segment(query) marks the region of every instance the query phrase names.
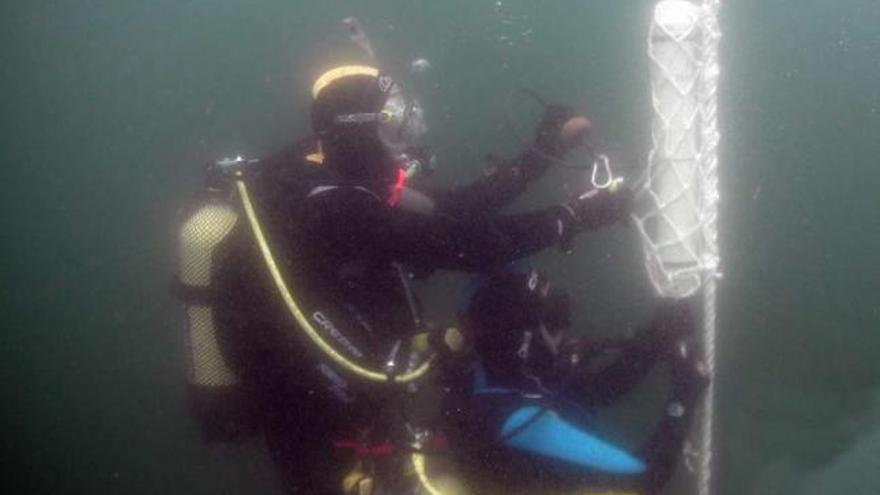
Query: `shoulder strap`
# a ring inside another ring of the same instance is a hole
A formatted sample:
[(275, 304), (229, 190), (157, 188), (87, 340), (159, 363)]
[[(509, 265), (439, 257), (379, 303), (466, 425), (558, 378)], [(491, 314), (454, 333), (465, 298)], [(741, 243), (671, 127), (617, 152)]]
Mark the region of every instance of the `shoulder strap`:
[(311, 198), (328, 192), (334, 190), (345, 188), (358, 191), (365, 193), (378, 200), (381, 201), (381, 199), (377, 194), (365, 187), (361, 186), (351, 186), (329, 185), (321, 185), (313, 188), (307, 193), (307, 198)]

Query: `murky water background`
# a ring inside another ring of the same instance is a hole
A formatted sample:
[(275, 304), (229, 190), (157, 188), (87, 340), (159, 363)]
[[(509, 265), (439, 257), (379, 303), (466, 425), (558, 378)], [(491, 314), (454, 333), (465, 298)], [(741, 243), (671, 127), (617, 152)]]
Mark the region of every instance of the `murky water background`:
[[(645, 42), (649, 1), (422, 1), (321, 2), (283, 1), (6, 1), (0, 5), (0, 125), (3, 186), (2, 288), (3, 452), (8, 484), (25, 493), (274, 493), (274, 477), (258, 447), (206, 449), (185, 414), (176, 303), (168, 295), (173, 266), (176, 212), (199, 181), (199, 163), (233, 153), (265, 154), (306, 131), (307, 84), (323, 67), (356, 54), (337, 26), (347, 14), (360, 17), (385, 61), (402, 75), (413, 58), (426, 57), (434, 67), (424, 75), (403, 77), (425, 103), (441, 165), (440, 181), (463, 182), (479, 173), (485, 153), (511, 153), (518, 147), (504, 126), (504, 95), (513, 87), (531, 87), (553, 100), (582, 105), (597, 124), (604, 145), (623, 166), (640, 168), (647, 152), (649, 112)], [(880, 4), (873, 0), (730, 0), (723, 10), (722, 163), (722, 243), (725, 275), (720, 302), (718, 494), (869, 494), (880, 480), (880, 265), (876, 254), (880, 241)], [(651, 302), (634, 234), (619, 229), (581, 240), (573, 258), (547, 252), (536, 260), (579, 297), (578, 324), (590, 331), (608, 333), (647, 316)], [(583, 178), (553, 172), (523, 204), (536, 204), (560, 197), (563, 183)], [(440, 275), (426, 292), (437, 295), (460, 283), (459, 277)], [(534, 110), (525, 105), (514, 112), (523, 129), (533, 126)], [(437, 298), (434, 313), (449, 314), (454, 302)]]

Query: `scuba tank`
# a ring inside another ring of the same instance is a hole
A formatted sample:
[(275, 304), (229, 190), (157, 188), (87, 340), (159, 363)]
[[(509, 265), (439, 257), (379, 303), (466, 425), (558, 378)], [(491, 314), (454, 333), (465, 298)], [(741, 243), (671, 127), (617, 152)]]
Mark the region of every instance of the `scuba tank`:
[[(433, 359), (430, 353), (416, 362), (404, 363), (395, 357), (400, 353), (408, 356), (409, 344), (399, 340), (381, 367), (372, 368), (362, 361), (361, 351), (352, 344), (352, 335), (342, 334), (337, 327), (342, 320), (354, 324), (359, 317), (322, 299), (320, 292), (306, 290), (290, 293), (279, 266), (294, 280), (303, 273), (299, 263), (287, 256), (299, 250), (290, 246), (278, 251), (281, 257), (276, 259), (269, 241), (277, 226), (271, 220), (263, 226), (258, 219), (258, 209), (293, 211), (310, 195), (337, 188), (315, 154), (302, 156), (302, 146), (295, 145), (281, 154), (280, 160), (268, 159), (253, 167), (257, 160), (225, 159), (208, 166), (207, 187), (180, 228), (180, 263), (177, 293), (185, 308), (185, 346), (188, 365), (188, 394), (192, 412), (209, 442), (237, 440), (256, 431), (257, 406), (248, 398), (236, 372), (241, 364), (234, 356), (236, 344), (222, 340), (218, 325), (227, 303), (241, 302), (240, 294), (233, 300), (226, 295), (227, 288), (221, 278), (226, 253), (238, 251), (243, 240), (258, 262), (257, 270), (247, 277), (262, 278), (278, 299), (290, 319), (282, 338), (294, 337), (319, 361), (318, 368), (327, 387), (348, 401), (345, 382), (336, 370), (357, 378), (358, 387), (370, 382), (409, 385), (427, 372)], [(260, 204), (252, 201), (245, 182), (250, 182)], [(415, 303), (408, 298), (409, 309), (417, 321)], [(401, 283), (406, 294), (411, 297), (405, 278), (401, 273)], [(407, 365), (398, 370), (398, 363)]]
[(214, 310), (219, 294), (213, 284), (212, 276), (215, 271), (214, 254), (229, 239), (237, 224), (243, 220), (234, 202), (233, 192), (222, 181), (219, 172), (233, 163), (241, 163), (241, 157), (232, 160), (226, 159), (207, 166), (207, 189), (199, 196), (179, 230), (179, 270), (175, 293), (184, 306), (184, 344), (187, 372), (187, 396), (191, 411), (207, 441), (236, 441), (255, 433), (256, 427), (246, 401), (239, 379), (226, 360), (219, 343)]

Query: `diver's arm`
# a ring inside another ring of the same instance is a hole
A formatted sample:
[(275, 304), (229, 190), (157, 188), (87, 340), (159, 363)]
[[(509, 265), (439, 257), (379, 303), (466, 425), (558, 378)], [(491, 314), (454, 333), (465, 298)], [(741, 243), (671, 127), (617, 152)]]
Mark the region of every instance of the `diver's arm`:
[[(660, 304), (652, 321), (644, 325), (630, 336), (594, 340), (586, 339), (576, 339), (565, 344), (559, 361), (568, 365), (561, 372), (566, 375), (560, 392), (584, 407), (604, 406), (609, 405), (635, 388), (654, 366), (663, 361), (674, 362), (676, 348), (691, 338), (694, 332), (693, 322), (686, 301), (665, 301)], [(603, 361), (608, 363), (600, 367), (595, 366)], [(574, 332), (581, 335), (585, 332)]]
[(642, 479), (644, 493), (651, 495), (659, 493), (672, 475), (681, 460), (684, 449), (684, 444), (694, 418), (695, 410), (709, 380), (705, 375), (697, 358), (680, 353), (670, 361), (670, 372), (672, 379), (670, 397), (664, 409), (664, 413), (651, 435), (638, 452), (639, 456), (647, 462), (648, 469)]
[(559, 105), (548, 105), (543, 116), (536, 129), (533, 143), (514, 158), (492, 165), (484, 175), (469, 185), (434, 194), (441, 212), (461, 218), (466, 216), (494, 214), (509, 204), (526, 190), (527, 186), (541, 177), (553, 162), (558, 160), (572, 148), (588, 140), (592, 125), (585, 117), (577, 116), (571, 108)]
[[(563, 363), (578, 363), (562, 371), (565, 376), (560, 385), (561, 393), (583, 407), (609, 406), (633, 390), (656, 364), (661, 353), (660, 349), (645, 341), (642, 337), (650, 334), (650, 329), (644, 329), (636, 333), (638, 337), (618, 339), (595, 343), (591, 342), (577, 343), (564, 353)], [(603, 361), (607, 363), (597, 368)]]
[[(573, 339), (565, 344), (559, 362), (566, 366), (560, 371), (565, 377), (562, 382), (560, 392), (583, 407), (608, 406), (633, 390), (655, 366), (660, 361), (668, 356), (675, 345), (692, 332), (692, 326), (674, 312), (678, 305), (663, 302), (650, 323), (644, 324), (631, 335), (616, 338), (594, 339)], [(583, 335), (587, 333), (582, 331), (574, 334)], [(604, 366), (596, 366), (604, 362)]]
[(422, 269), (448, 269), (470, 271), (487, 271), (554, 245), (582, 230), (568, 207), (556, 206), (531, 212), (513, 215), (477, 216), (458, 218), (445, 215), (425, 214), (390, 207), (376, 196), (355, 188), (340, 188), (309, 199), (304, 228), (295, 235), (321, 240), (323, 252), (335, 259), (360, 259), (379, 260), (386, 259)]
[(428, 216), (390, 210), (390, 229), (387, 233), (389, 239), (386, 243), (393, 251), (395, 259), (422, 268), (473, 271), (485, 271), (505, 265), (517, 259), (525, 257), (557, 244), (568, 236), (568, 231), (574, 228), (570, 214), (564, 207), (555, 207), (516, 215), (476, 216), (465, 218), (452, 218), (440, 215)]
[(585, 369), (580, 373), (576, 369), (562, 392), (568, 398), (583, 406), (607, 405), (634, 388), (654, 365), (662, 360), (669, 365), (671, 381), (670, 393), (661, 417), (650, 436), (638, 452), (639, 458), (645, 461), (647, 468), (641, 477), (643, 492), (647, 494), (659, 493), (670, 477), (680, 461), (685, 438), (692, 422), (695, 407), (708, 381), (701, 370), (699, 357), (688, 344), (695, 332), (695, 323), (687, 300), (681, 301), (664, 301), (658, 308), (652, 323), (632, 337), (618, 342), (606, 342), (620, 354), (615, 362), (596, 372), (587, 371), (589, 360), (579, 361)]
[(448, 214), (442, 207), (429, 214), (418, 213), (416, 209), (408, 210), (401, 208), (389, 212), (393, 232), (388, 234), (403, 241), (391, 243), (398, 249), (398, 261), (408, 262), (422, 270), (442, 268), (483, 271), (535, 253), (555, 243), (566, 251), (571, 251), (573, 238), (579, 233), (610, 226), (628, 217), (631, 205), (631, 193), (627, 188), (614, 192), (607, 190), (593, 190), (566, 204), (518, 215), (494, 215), (477, 213), (482, 208), (472, 208), (475, 212), (467, 213), (465, 204), (460, 214)]
[(339, 259), (354, 258), (377, 260), (386, 259), (422, 269), (447, 269), (471, 271), (486, 271), (547, 248), (570, 236), (569, 231), (576, 228), (569, 210), (559, 205), (533, 212), (513, 215), (479, 216), (457, 218), (445, 215), (419, 213), (391, 207), (376, 197), (366, 192), (339, 188), (311, 199), (305, 228), (299, 235), (321, 240), (324, 251)]
[(475, 215), (492, 215), (508, 205), (527, 189), (529, 184), (542, 176), (551, 163), (549, 157), (529, 148), (513, 159), (490, 166), (483, 175), (469, 185), (433, 193), (439, 212), (460, 218)]

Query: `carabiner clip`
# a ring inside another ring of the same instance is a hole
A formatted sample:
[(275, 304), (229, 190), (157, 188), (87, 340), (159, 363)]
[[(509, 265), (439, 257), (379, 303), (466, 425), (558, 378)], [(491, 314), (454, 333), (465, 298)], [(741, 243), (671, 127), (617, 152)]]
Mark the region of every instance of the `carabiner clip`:
[[(594, 161), (591, 176), (591, 182), (594, 187), (598, 189), (606, 189), (612, 186), (614, 180), (607, 155), (603, 154), (599, 154)], [(597, 178), (599, 174), (600, 162), (605, 174), (606, 180), (600, 183)]]
[[(623, 181), (623, 177), (614, 177), (611, 167), (609, 158), (604, 154), (598, 154), (595, 160), (594, 159), (591, 175), (591, 180), (592, 186), (596, 189), (611, 189), (612, 191)], [(605, 177), (605, 180), (601, 182), (598, 180), (600, 163)]]

